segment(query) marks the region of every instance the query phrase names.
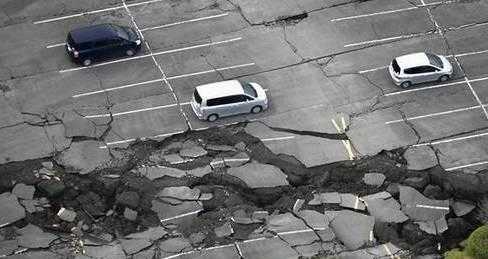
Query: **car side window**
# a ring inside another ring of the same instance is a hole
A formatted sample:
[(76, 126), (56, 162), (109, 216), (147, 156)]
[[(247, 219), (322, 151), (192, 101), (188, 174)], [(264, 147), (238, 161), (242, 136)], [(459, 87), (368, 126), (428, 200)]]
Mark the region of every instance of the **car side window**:
[(97, 41), (94, 43), (94, 47), (97, 48), (104, 47), (108, 45), (108, 44), (107, 40), (99, 40), (101, 41)]
[(404, 73), (407, 74), (414, 74), (419, 73), (418, 70), (418, 68), (416, 67), (412, 68), (409, 68), (404, 70)]
[(221, 103), (221, 99), (223, 98), (214, 98), (216, 99), (211, 99), (207, 100), (207, 106), (215, 106), (223, 104)]
[(434, 72), (437, 70), (434, 67), (430, 66), (423, 66), (419, 68), (421, 69), (421, 73), (427, 73)]

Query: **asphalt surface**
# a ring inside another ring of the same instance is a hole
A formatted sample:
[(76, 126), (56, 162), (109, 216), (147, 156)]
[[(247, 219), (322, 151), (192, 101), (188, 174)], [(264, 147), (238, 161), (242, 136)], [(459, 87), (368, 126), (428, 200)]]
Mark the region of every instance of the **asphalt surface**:
[[(3, 2), (0, 14), (0, 38), (5, 39), (0, 46), (0, 83), (4, 94), (0, 98), (3, 113), (0, 131), (2, 147), (1, 162), (17, 161), (45, 156), (69, 147), (72, 137), (103, 137), (103, 149), (127, 145), (137, 138), (163, 138), (189, 129), (197, 130), (249, 120), (257, 120), (273, 127), (335, 134), (345, 132), (349, 140), (322, 143), (298, 133), (286, 133), (265, 129), (252, 132), (263, 140), (274, 152), (295, 155), (308, 166), (372, 155), (384, 149), (405, 147), (422, 152), (433, 152), (443, 169), (476, 171), (487, 167), (488, 157), (486, 146), (488, 119), (486, 108), (488, 94), (484, 86), (488, 78), (485, 66), (488, 53), (486, 15), (488, 8), (487, 1), (331, 1), (308, 1), (301, 3), (294, 1), (174, 1), (156, 0), (152, 1), (97, 1)], [(67, 57), (63, 45), (67, 32), (77, 27), (106, 22), (112, 22), (137, 28), (144, 38), (143, 50), (135, 57), (97, 63), (88, 68), (76, 66)], [(211, 123), (198, 120), (188, 105), (195, 85), (235, 78), (258, 82), (266, 88), (271, 102), (270, 109), (261, 114), (230, 117)], [(394, 56), (426, 50), (449, 56), (455, 68), (455, 77), (445, 83), (428, 83), (404, 91), (393, 84), (385, 68)], [(307, 160), (307, 155), (320, 150), (322, 154)], [(66, 132), (74, 132), (67, 139)]]

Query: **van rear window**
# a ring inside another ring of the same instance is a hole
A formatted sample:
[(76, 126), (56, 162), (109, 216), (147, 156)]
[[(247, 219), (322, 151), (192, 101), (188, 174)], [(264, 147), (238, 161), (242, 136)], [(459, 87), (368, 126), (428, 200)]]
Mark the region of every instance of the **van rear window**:
[(194, 97), (195, 101), (199, 104), (201, 104), (202, 100), (202, 99), (197, 90), (196, 88), (194, 92)]
[(393, 69), (396, 73), (400, 73), (400, 68), (396, 60), (397, 59), (393, 59), (392, 64)]

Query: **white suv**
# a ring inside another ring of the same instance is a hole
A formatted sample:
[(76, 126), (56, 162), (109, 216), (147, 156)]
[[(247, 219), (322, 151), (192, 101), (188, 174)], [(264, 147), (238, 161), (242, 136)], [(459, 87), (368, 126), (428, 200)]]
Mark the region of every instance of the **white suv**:
[(230, 80), (197, 86), (195, 89), (191, 103), (192, 108), (197, 117), (202, 120), (214, 121), (219, 118), (238, 114), (249, 113), (258, 113), (268, 108), (268, 102), (266, 94), (263, 88), (259, 85), (255, 83), (243, 82), (236, 80)]

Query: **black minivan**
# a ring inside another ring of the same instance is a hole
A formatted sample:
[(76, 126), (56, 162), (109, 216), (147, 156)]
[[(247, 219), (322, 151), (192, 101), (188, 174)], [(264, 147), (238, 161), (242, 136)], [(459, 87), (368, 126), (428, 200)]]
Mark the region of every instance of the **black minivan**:
[(66, 50), (70, 57), (77, 63), (87, 66), (91, 65), (93, 61), (107, 59), (126, 55), (129, 56), (133, 56), (141, 47), (141, 40), (137, 33), (132, 28), (113, 24), (99, 24), (72, 30), (68, 34), (66, 43)]

